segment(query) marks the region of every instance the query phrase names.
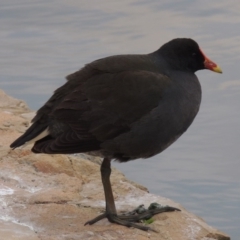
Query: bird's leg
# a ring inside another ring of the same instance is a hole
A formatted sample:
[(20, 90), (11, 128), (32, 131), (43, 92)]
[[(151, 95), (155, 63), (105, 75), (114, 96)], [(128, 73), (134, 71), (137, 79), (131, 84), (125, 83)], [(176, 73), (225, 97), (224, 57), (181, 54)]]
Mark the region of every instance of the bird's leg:
[(117, 215), (114, 199), (113, 195), (110, 181), (111, 169), (111, 160), (107, 158), (104, 158), (103, 163), (102, 161), (101, 168), (100, 167), (102, 182), (104, 190), (106, 205), (106, 212), (87, 222), (84, 224), (87, 225), (87, 224), (91, 225), (104, 218), (108, 216), (106, 215)]
[(101, 174), (102, 182), (104, 190), (105, 197), (106, 203), (106, 213), (108, 213), (111, 215), (117, 215), (116, 206), (115, 208), (115, 203), (112, 190), (110, 179), (111, 171), (111, 160), (107, 158), (104, 158), (104, 159), (101, 166)]
[(147, 231), (148, 230), (154, 230), (149, 227), (136, 224), (133, 222), (136, 222), (149, 217), (150, 218), (154, 215), (161, 212), (165, 212), (178, 210), (178, 209), (170, 207), (165, 207), (160, 210), (159, 209), (155, 210), (150, 210), (141, 214), (136, 215), (132, 216), (120, 215), (118, 217), (116, 209), (112, 190), (110, 181), (111, 169), (111, 159), (105, 158), (104, 159), (101, 166), (101, 175), (104, 191), (106, 203), (106, 209), (105, 213), (102, 214), (91, 220), (86, 222), (85, 225), (89, 224), (90, 225), (91, 225), (102, 219), (106, 217), (110, 222), (119, 224), (124, 226), (137, 228), (143, 230)]
[(106, 217), (111, 222), (115, 223), (129, 227), (133, 227), (138, 228), (145, 231), (150, 229), (149, 227), (141, 226), (125, 220), (118, 218), (116, 209), (113, 195), (110, 181), (111, 169), (111, 160), (107, 158), (104, 158), (104, 159), (101, 166), (101, 172), (102, 182), (104, 190), (106, 203), (106, 212), (87, 222), (84, 224), (87, 225), (87, 224), (91, 225), (102, 219)]

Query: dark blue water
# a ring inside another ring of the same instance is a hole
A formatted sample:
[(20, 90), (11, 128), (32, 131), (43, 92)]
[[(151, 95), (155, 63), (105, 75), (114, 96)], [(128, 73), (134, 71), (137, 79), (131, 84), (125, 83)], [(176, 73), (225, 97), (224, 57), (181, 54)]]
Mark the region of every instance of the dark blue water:
[(147, 53), (155, 50), (164, 43), (173, 38), (180, 37), (190, 37), (195, 39), (208, 57), (218, 63), (223, 69), (222, 75), (207, 71), (197, 72), (202, 85), (203, 93), (203, 99), (200, 111), (196, 119), (188, 131), (173, 145), (161, 154), (151, 159), (133, 161), (126, 164), (113, 164), (124, 172), (127, 177), (144, 185), (153, 193), (168, 197), (180, 203), (189, 210), (206, 220), (209, 224), (227, 233), (235, 240), (239, 239), (240, 203), (240, 84), (239, 76), (240, 72), (239, 64), (240, 60), (240, 2), (220, 0), (216, 1), (194, 1), (188, 0), (175, 2), (154, 0), (136, 1), (127, 0), (119, 1), (88, 1), (20, 0), (9, 0), (1, 3), (0, 14), (0, 87), (13, 97), (24, 99), (32, 109), (38, 109), (47, 99), (55, 89), (65, 81), (64, 76), (80, 68), (86, 63), (101, 57), (115, 54), (134, 53)]

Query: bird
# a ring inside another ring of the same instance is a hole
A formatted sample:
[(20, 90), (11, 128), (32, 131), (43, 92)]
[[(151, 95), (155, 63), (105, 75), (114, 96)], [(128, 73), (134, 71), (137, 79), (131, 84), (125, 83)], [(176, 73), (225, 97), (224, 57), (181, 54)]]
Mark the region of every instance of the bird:
[(111, 161), (127, 162), (141, 158), (149, 158), (162, 152), (179, 138), (189, 127), (198, 113), (201, 101), (201, 86), (195, 72), (206, 69), (222, 74), (221, 68), (204, 54), (197, 42), (189, 38), (176, 38), (164, 44), (157, 50), (148, 54), (138, 54), (116, 55), (99, 59), (87, 64), (79, 70), (67, 76), (65, 84), (55, 90), (52, 96), (37, 112), (32, 120), (32, 124), (24, 133), (9, 146), (13, 149), (33, 142), (32, 153), (60, 154), (89, 153), (103, 158), (100, 170), (106, 205), (105, 212), (93, 219), (86, 222), (85, 225), (91, 225), (106, 217), (110, 222), (147, 231), (152, 228), (136, 223), (147, 216), (152, 216), (160, 212), (176, 211), (180, 209), (168, 206), (158, 210), (150, 210), (146, 213), (135, 216), (118, 215), (115, 204), (110, 180), (111, 170)]

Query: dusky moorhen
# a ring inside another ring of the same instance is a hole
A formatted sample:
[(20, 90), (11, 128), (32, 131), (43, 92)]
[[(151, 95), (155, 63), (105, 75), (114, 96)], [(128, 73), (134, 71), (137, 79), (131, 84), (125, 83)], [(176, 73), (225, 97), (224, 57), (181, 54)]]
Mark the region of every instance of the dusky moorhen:
[(190, 126), (199, 110), (201, 99), (201, 87), (197, 77), (194, 73), (199, 70), (206, 69), (221, 73), (221, 69), (203, 54), (197, 43), (193, 39), (180, 38), (169, 41), (153, 53), (138, 55), (120, 55), (103, 58), (88, 64), (78, 71), (67, 76), (67, 82), (55, 91), (51, 98), (39, 109), (30, 126), (25, 133), (12, 143), (10, 147), (14, 149), (25, 144), (35, 142), (32, 149), (33, 153), (66, 154), (87, 152), (104, 157), (101, 167), (101, 174), (106, 203), (106, 212), (85, 224), (92, 224), (106, 217), (111, 222), (126, 226), (147, 230), (152, 228), (134, 223), (159, 212), (179, 210), (175, 208), (167, 206), (159, 210), (152, 210), (136, 216), (125, 216), (117, 214), (110, 181), (111, 167), (111, 160), (115, 159), (121, 162), (125, 162), (140, 158), (148, 158), (161, 152), (179, 138)]

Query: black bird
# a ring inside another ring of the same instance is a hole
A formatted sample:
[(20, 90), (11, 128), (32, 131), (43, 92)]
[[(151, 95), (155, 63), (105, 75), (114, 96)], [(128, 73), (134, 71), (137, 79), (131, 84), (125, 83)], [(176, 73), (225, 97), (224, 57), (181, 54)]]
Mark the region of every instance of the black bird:
[[(35, 142), (32, 149), (33, 153), (66, 154), (89, 152), (104, 157), (101, 167), (101, 174), (106, 203), (106, 212), (85, 224), (92, 224), (106, 217), (112, 222), (129, 227), (133, 227), (149, 231), (149, 227), (139, 225), (134, 222), (146, 217), (146, 213), (138, 216), (127, 216), (117, 215), (115, 204), (110, 183), (111, 165), (112, 159), (124, 162), (140, 158), (148, 158), (161, 152), (179, 138), (190, 126), (199, 110), (201, 99), (201, 87), (197, 77), (194, 73), (199, 70), (206, 69), (221, 73), (221, 69), (204, 55), (195, 41), (191, 39), (180, 38), (169, 41), (153, 53), (138, 55), (117, 55), (104, 58), (91, 62), (78, 71), (67, 76), (67, 82), (55, 91), (51, 98), (39, 109), (30, 126), (25, 133), (12, 143), (10, 147), (14, 149), (27, 143)], [(148, 212), (149, 216), (160, 212), (179, 210), (172, 207), (166, 207), (158, 211)]]

